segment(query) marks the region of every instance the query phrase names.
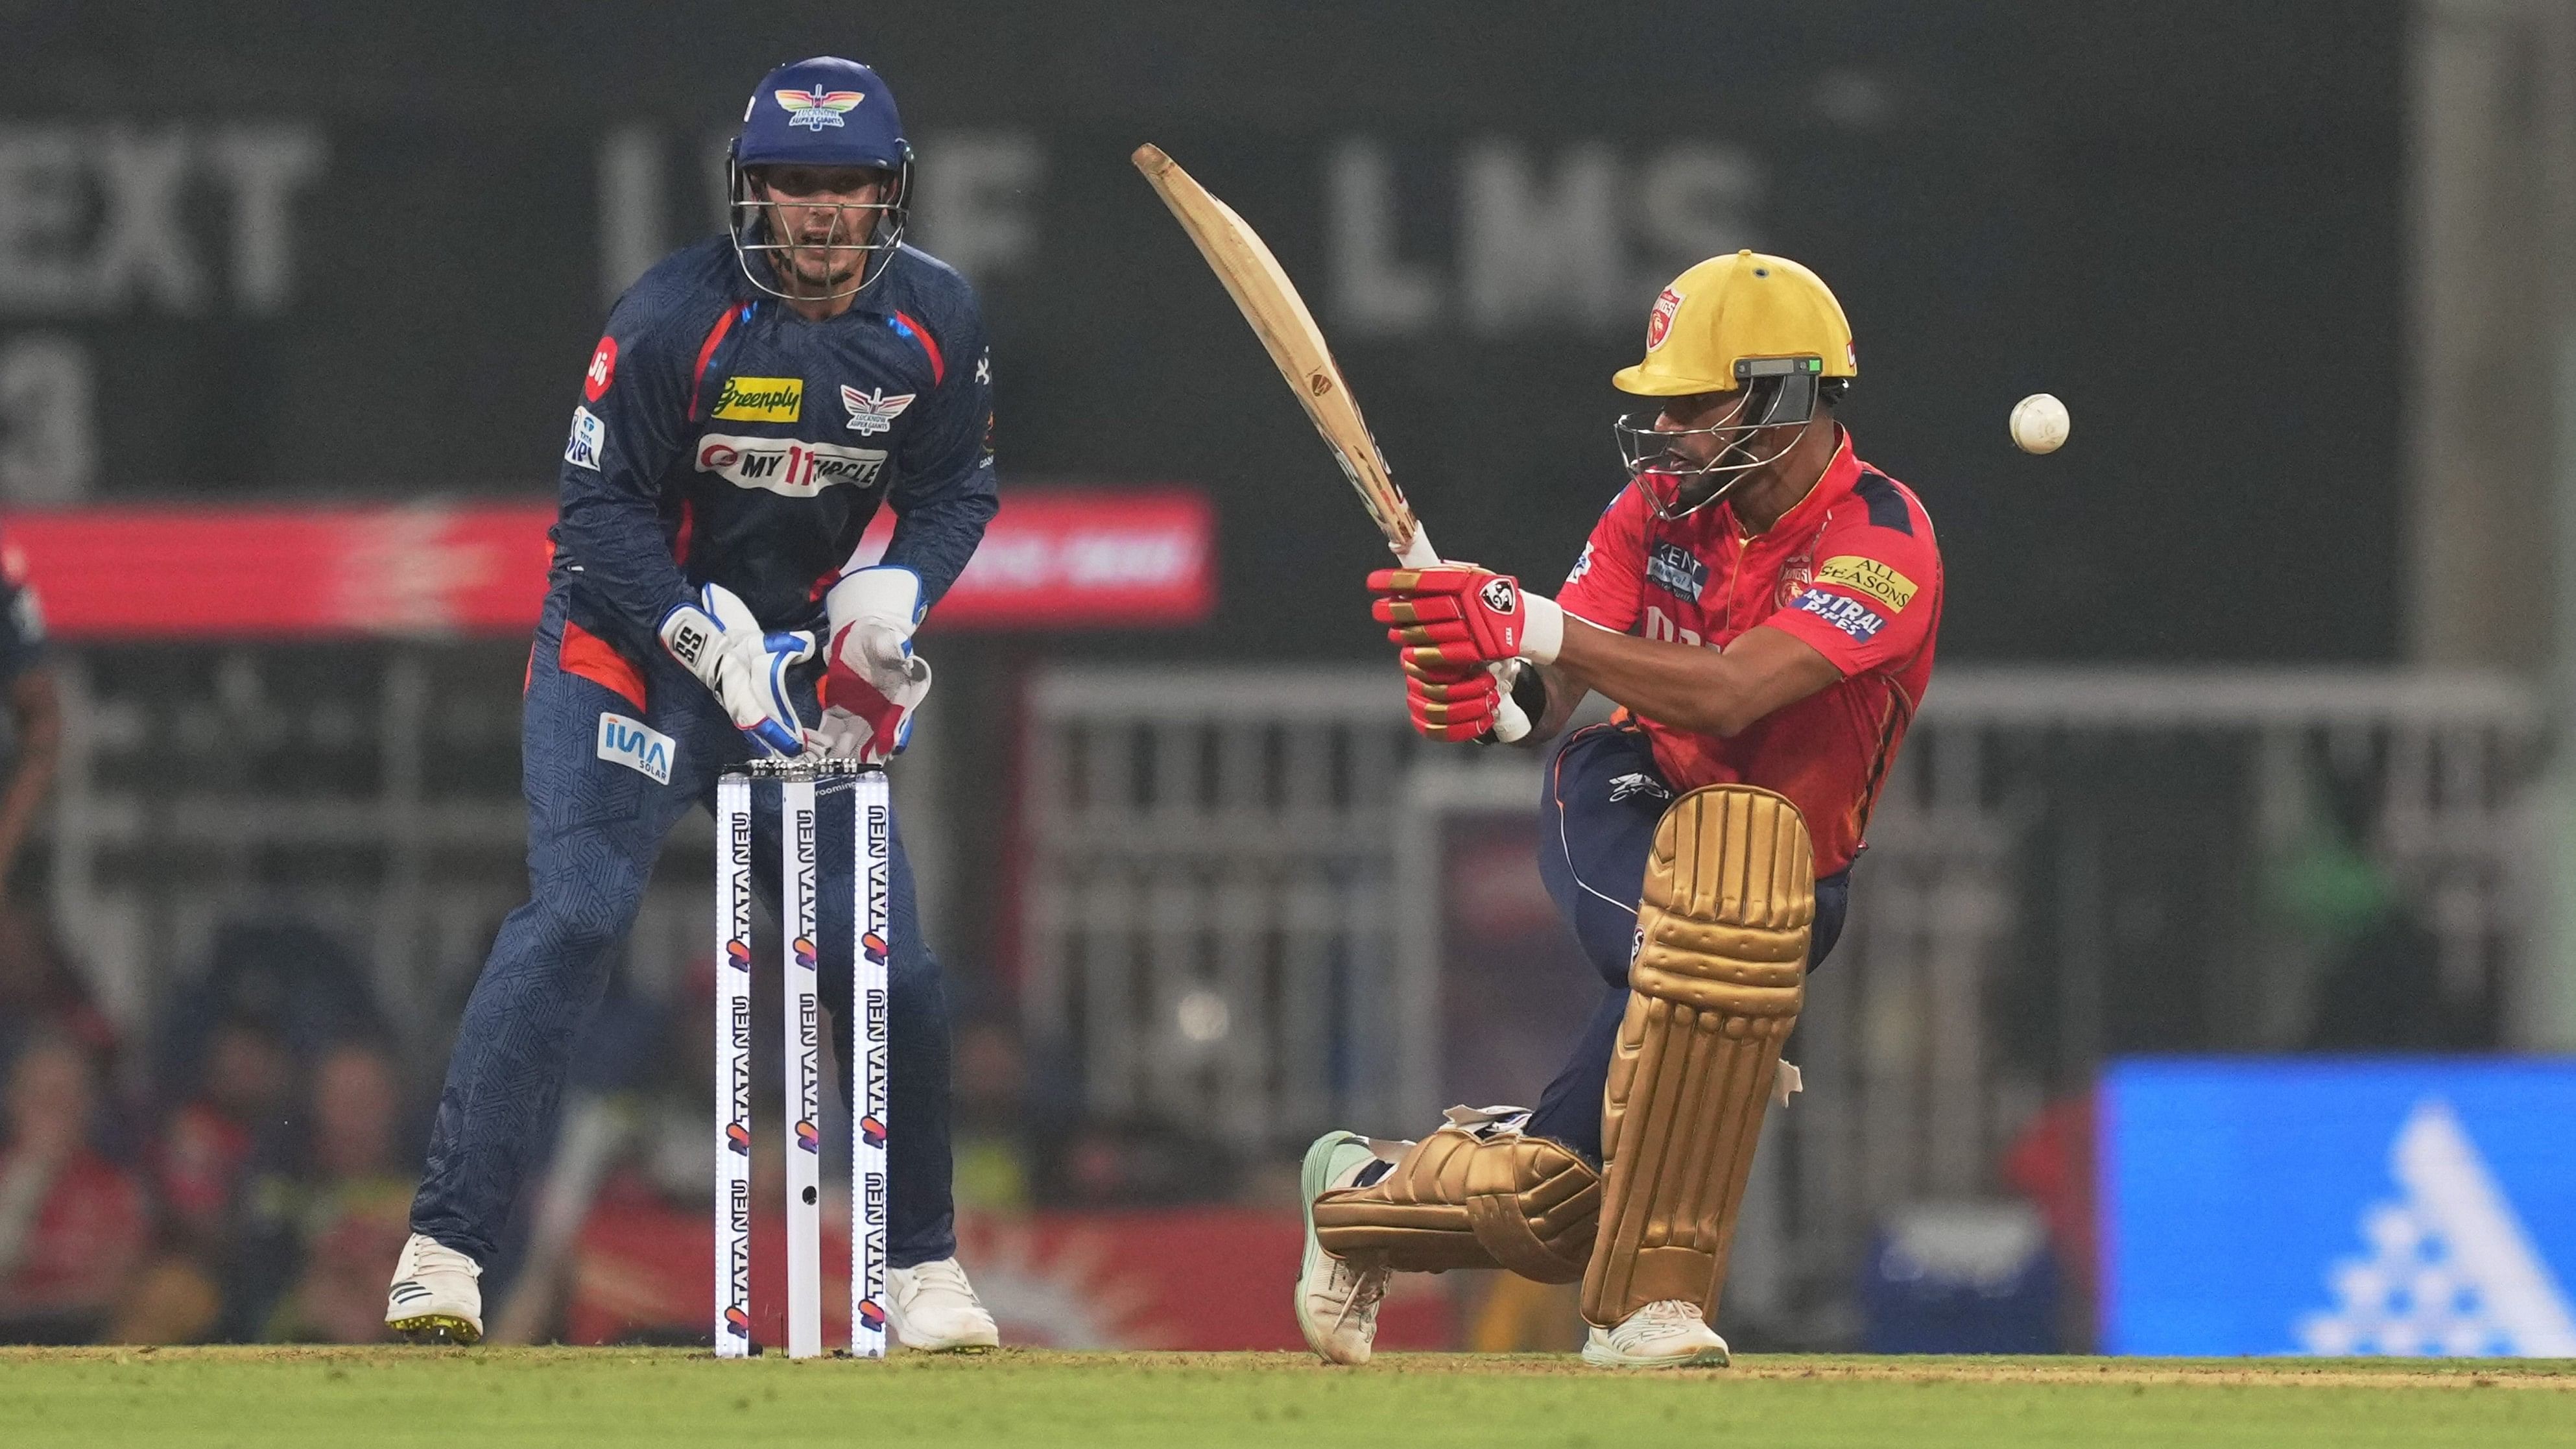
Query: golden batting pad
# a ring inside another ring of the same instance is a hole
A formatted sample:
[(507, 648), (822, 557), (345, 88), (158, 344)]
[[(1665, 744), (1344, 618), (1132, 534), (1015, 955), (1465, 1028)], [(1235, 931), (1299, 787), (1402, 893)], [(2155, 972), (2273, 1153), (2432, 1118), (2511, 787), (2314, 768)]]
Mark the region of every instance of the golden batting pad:
[(1637, 955), (1630, 968), (1631, 997), (1608, 1072), (1603, 1118), (1604, 1180), (1599, 1240), (1584, 1279), (1581, 1311), (1592, 1325), (1612, 1327), (1651, 1302), (1695, 1301), (1713, 1321), (1737, 1215), (1782, 1047), (1800, 1011), (1814, 909), (1813, 854), (1809, 835), (1794, 805), (1775, 793), (1747, 786), (1721, 785), (1690, 791), (1668, 808), (1657, 827), (1643, 882)]
[(1337, 1258), (1379, 1262), (1398, 1271), (1437, 1272), (1455, 1268), (1505, 1268), (1540, 1282), (1572, 1282), (1581, 1277), (1595, 1236), (1600, 1179), (1579, 1155), (1552, 1140), (1515, 1134), (1483, 1135), (1450, 1125), (1409, 1146), (1389, 1172), (1368, 1187), (1327, 1192), (1314, 1203), (1313, 1219), (1320, 1246)]

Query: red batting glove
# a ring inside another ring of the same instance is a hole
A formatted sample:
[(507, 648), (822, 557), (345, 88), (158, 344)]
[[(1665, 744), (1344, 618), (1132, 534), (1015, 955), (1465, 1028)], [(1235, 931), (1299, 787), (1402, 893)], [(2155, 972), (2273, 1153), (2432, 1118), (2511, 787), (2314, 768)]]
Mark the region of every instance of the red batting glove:
[(1500, 704), (1499, 682), (1487, 666), (1451, 664), (1434, 658), (1426, 665), (1415, 656), (1433, 651), (1408, 651), (1401, 661), (1406, 677), (1408, 714), (1415, 729), (1428, 738), (1460, 742), (1477, 740), (1492, 730)]
[(1369, 576), (1368, 587), (1380, 596), (1373, 605), (1373, 617), (1389, 627), (1389, 639), (1403, 649), (1453, 664), (1480, 664), (1517, 658), (1527, 617), (1517, 579), (1470, 564), (1448, 564), (1434, 568), (1377, 570)]

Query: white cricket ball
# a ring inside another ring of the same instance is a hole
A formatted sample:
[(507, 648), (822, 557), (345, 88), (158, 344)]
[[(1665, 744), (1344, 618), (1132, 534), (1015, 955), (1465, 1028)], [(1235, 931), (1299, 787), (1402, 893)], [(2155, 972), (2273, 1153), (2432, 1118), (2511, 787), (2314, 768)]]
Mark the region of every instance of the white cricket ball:
[(2067, 441), (2071, 427), (2071, 418), (2065, 405), (2053, 395), (2041, 392), (2022, 399), (2010, 414), (2009, 429), (2013, 440), (2023, 451), (2033, 454), (2047, 454), (2055, 451)]

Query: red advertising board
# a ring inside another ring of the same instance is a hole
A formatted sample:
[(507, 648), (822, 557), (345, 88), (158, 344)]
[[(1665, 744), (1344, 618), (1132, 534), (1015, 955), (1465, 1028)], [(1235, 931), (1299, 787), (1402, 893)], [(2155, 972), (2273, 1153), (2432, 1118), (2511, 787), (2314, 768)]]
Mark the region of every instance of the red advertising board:
[[(532, 628), (544, 594), (553, 508), (540, 504), (450, 503), (403, 506), (183, 505), (102, 507), (16, 514), (4, 532), (37, 587), (54, 636), (72, 640), (510, 635)], [(941, 628), (1155, 628), (1198, 622), (1213, 608), (1214, 512), (1204, 495), (1185, 488), (1091, 489), (1010, 490), (977, 553), (935, 615)], [(861, 556), (881, 551), (892, 522), (881, 515)]]

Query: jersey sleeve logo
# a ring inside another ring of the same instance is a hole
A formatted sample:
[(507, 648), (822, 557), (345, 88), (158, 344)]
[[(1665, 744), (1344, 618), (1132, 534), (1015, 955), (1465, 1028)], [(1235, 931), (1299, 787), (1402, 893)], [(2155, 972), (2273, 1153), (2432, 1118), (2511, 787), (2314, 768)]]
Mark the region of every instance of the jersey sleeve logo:
[(839, 388), (841, 401), (849, 413), (848, 427), (864, 436), (888, 432), (894, 419), (902, 414), (915, 399), (915, 394), (887, 396), (879, 388), (864, 392), (845, 384)]
[(858, 91), (824, 91), (819, 89), (809, 91), (783, 89), (773, 92), (775, 101), (789, 113), (789, 125), (818, 131), (825, 128), (838, 128), (846, 125), (843, 114), (859, 106), (865, 95)]
[(1918, 586), (1905, 575), (1882, 561), (1864, 556), (1845, 555), (1827, 558), (1817, 572), (1816, 582), (1839, 585), (1869, 596), (1887, 607), (1890, 612), (1901, 612), (1918, 592)]
[(1886, 625), (1884, 618), (1853, 598), (1812, 588), (1799, 599), (1796, 608), (1817, 616), (1859, 642), (1867, 642)]
[(576, 406), (564, 455), (567, 464), (596, 472), (601, 471), (605, 437), (604, 425), (601, 419), (584, 407)]
[(587, 401), (598, 402), (608, 390), (613, 380), (618, 349), (614, 336), (604, 335), (599, 340), (584, 376), (583, 391)]
[(718, 420), (793, 423), (800, 419), (804, 379), (737, 376), (726, 378), (710, 416)]

